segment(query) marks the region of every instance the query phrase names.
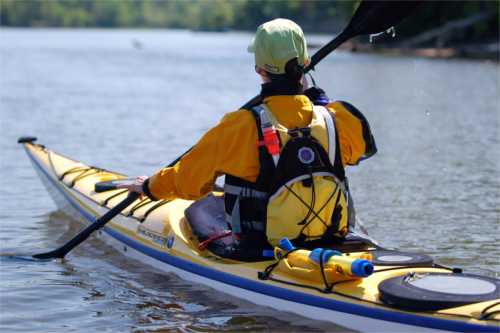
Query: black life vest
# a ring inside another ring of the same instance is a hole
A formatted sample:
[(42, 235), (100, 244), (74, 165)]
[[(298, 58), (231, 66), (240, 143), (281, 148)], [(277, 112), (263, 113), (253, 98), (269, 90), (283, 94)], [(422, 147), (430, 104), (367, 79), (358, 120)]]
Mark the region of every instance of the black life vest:
[[(250, 110), (255, 120), (258, 131), (260, 172), (255, 183), (226, 174), (224, 190), (226, 219), (234, 234), (248, 241), (261, 244), (268, 243), (275, 246), (282, 237), (287, 237), (295, 242), (304, 242), (318, 240), (326, 241), (342, 239), (347, 233), (350, 225), (355, 222), (344, 169), (341, 160), (340, 147), (333, 114), (321, 106), (313, 106), (313, 118), (310, 125), (304, 128), (288, 129), (278, 123), (264, 104)], [(282, 148), (275, 146), (278, 139)]]

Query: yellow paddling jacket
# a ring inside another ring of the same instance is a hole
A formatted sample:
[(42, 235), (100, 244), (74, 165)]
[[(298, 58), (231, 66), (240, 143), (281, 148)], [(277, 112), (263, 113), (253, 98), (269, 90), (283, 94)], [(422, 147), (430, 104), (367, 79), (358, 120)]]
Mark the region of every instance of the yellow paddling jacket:
[[(284, 236), (294, 239), (302, 232), (312, 238), (321, 237), (331, 223), (328, 223), (336, 206), (341, 206), (344, 212), (346, 208), (348, 199), (346, 186), (343, 176), (343, 166), (356, 164), (361, 160), (374, 154), (376, 150), (368, 123), (358, 110), (346, 102), (334, 102), (321, 109), (316, 108), (305, 95), (279, 95), (266, 97), (262, 107), (279, 134), (282, 148), (290, 140), (289, 129), (310, 128), (312, 135), (326, 154), (326, 158), (336, 172), (319, 171), (327, 174), (319, 175), (321, 181), (314, 181), (317, 206), (311, 207), (315, 212), (308, 213), (306, 206), (290, 199), (293, 195), (286, 187), (276, 190), (265, 215), (267, 222), (264, 229), (271, 243)], [(229, 223), (238, 223), (232, 220), (235, 202), (235, 192), (231, 190), (235, 179), (250, 184), (257, 184), (262, 170), (262, 150), (258, 143), (261, 130), (256, 124), (255, 112), (243, 109), (225, 115), (218, 125), (209, 130), (193, 148), (173, 167), (161, 169), (145, 183), (145, 193), (154, 199), (198, 199), (211, 191), (216, 178), (221, 175), (226, 175), (226, 211)], [(296, 182), (293, 186), (294, 193), (302, 197), (306, 203), (311, 203), (311, 185), (306, 181)], [(345, 212), (334, 230), (330, 230), (336, 237), (345, 234), (348, 221)], [(333, 123), (334, 145), (329, 141), (328, 122)], [(320, 204), (330, 197), (334, 204), (322, 209)], [(290, 229), (285, 225), (294, 225)], [(309, 214), (304, 224), (304, 218)]]

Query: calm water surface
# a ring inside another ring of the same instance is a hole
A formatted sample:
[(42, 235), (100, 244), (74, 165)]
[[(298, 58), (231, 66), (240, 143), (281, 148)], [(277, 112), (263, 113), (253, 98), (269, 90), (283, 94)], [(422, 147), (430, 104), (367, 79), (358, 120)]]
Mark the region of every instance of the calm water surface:
[[(245, 51), (251, 35), (137, 30), (110, 31), (96, 30), (21, 30), (1, 29), (0, 34), (0, 161), (0, 253), (31, 253), (53, 248), (76, 234), (81, 226), (56, 209), (16, 141), (20, 135), (35, 135), (48, 147), (84, 162), (133, 175), (150, 174), (176, 157), (191, 145), (226, 112), (233, 111), (258, 92), (258, 77), (253, 73), (252, 57)], [(317, 69), (316, 79), (332, 98), (346, 100), (357, 106), (369, 119), (379, 147), (379, 155), (348, 171), (358, 212), (371, 235), (385, 245), (430, 254), (444, 264), (463, 267), (466, 271), (499, 277), (500, 273), (500, 205), (499, 66), (488, 62), (446, 61), (339, 53), (325, 60)], [(328, 331), (343, 330), (330, 324), (315, 322), (248, 303), (181, 280), (176, 276), (163, 273), (127, 258), (98, 240), (90, 239), (61, 262), (36, 263), (2, 259), (0, 273), (0, 332), (99, 332)]]

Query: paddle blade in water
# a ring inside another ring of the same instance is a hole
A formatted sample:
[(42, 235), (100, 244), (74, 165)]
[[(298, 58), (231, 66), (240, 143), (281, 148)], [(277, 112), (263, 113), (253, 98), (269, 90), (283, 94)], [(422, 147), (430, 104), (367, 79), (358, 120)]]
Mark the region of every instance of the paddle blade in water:
[(108, 222), (136, 200), (140, 197), (140, 194), (134, 192), (129, 194), (126, 198), (119, 203), (102, 216), (89, 225), (83, 230), (78, 234), (62, 246), (52, 251), (33, 255), (33, 259), (51, 259), (64, 258), (67, 253), (87, 239), (93, 232), (101, 228)]
[(65, 253), (59, 253), (62, 251), (54, 250), (56, 251), (52, 251), (44, 253), (32, 255), (32, 258), (36, 260), (48, 260), (62, 258), (64, 257)]
[(0, 260), (4, 260), (21, 261), (40, 262), (45, 262), (50, 261), (54, 258), (38, 258), (32, 255), (27, 255), (7, 254), (0, 254), (0, 258), (3, 258)]

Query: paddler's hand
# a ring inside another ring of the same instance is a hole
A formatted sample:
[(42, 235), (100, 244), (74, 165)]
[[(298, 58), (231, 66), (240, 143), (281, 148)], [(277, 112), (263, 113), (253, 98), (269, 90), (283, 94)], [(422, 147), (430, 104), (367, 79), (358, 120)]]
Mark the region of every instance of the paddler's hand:
[(138, 193), (142, 196), (144, 195), (143, 186), (144, 182), (149, 178), (146, 176), (140, 176), (136, 177), (133, 183), (117, 185), (117, 188), (121, 188), (129, 190), (129, 192), (133, 192)]

